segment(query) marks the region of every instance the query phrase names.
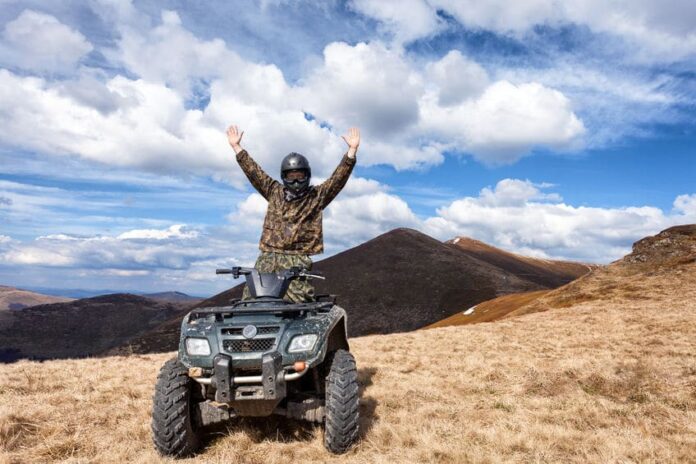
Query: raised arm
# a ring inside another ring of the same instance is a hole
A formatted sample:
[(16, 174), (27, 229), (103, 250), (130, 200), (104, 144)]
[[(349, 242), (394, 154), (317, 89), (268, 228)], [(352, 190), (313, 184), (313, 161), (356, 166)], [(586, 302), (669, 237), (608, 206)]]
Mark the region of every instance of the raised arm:
[(341, 136), (348, 145), (348, 150), (344, 155), (339, 164), (330, 177), (324, 182), (318, 186), (318, 192), (322, 200), (322, 207), (326, 207), (337, 195), (344, 187), (351, 173), (356, 162), (356, 155), (360, 140), (359, 128), (350, 128), (347, 135)]
[(263, 171), (263, 170), (251, 157), (246, 150), (241, 147), (240, 143), (244, 132), (239, 132), (237, 126), (229, 126), (227, 131), (228, 141), (236, 154), (236, 158), (241, 168), (253, 186), (262, 196), (268, 200), (271, 193), (275, 186), (281, 184)]

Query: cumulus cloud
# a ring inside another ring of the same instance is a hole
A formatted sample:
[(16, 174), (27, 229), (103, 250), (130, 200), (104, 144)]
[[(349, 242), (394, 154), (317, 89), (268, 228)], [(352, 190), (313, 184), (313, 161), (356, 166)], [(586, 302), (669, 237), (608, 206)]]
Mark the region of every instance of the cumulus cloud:
[(405, 201), (397, 195), (391, 192), (391, 187), (371, 179), (356, 177), (351, 177), (343, 191), (329, 206), (324, 212), (324, 232), (327, 251), (331, 253), (359, 244), (389, 230), (399, 227), (418, 227), (420, 221)]
[(235, 284), (230, 281), (215, 278), (214, 269), (218, 267), (253, 264), (255, 252), (239, 247), (233, 237), (227, 236), (223, 231), (210, 228), (205, 230), (179, 224), (161, 229), (136, 229), (116, 235), (102, 234), (90, 235), (56, 234), (41, 236), (33, 240), (21, 241), (14, 240), (0, 241), (0, 275), (6, 274), (5, 270), (26, 269), (27, 275), (36, 274), (36, 281), (42, 281), (42, 274), (56, 272), (57, 267), (62, 274), (62, 285), (83, 288), (105, 288), (112, 284), (115, 288), (146, 289), (178, 289), (196, 292), (216, 292)]
[(398, 42), (406, 42), (430, 35), (442, 27), (441, 21), (433, 12), (428, 4), (420, 0), (383, 0), (379, 1), (361, 0), (353, 0), (348, 4), (354, 10), (379, 20), (385, 25), (387, 30), (393, 34)]
[[(23, 75), (0, 68), (0, 105), (8, 109), (0, 114), (0, 137), (5, 145), (53, 155), (71, 155), (113, 166), (129, 167), (160, 173), (211, 175), (243, 188), (245, 182), (223, 137), (226, 126), (233, 122), (245, 129), (244, 143), (261, 165), (273, 174), (282, 156), (293, 150), (309, 155), (316, 173), (329, 174), (345, 148), (339, 134), (350, 126), (359, 125), (364, 133), (360, 162), (365, 165), (388, 164), (398, 169), (416, 169), (442, 162), (444, 149), (464, 150), (489, 163), (512, 162), (535, 146), (563, 147), (581, 134), (581, 125), (564, 96), (554, 89), (527, 84), (490, 83), (485, 69), (455, 50), (424, 68), (405, 56), (404, 51), (377, 41), (352, 45), (340, 42), (330, 43), (325, 48), (322, 63), (293, 85), (289, 84), (277, 66), (244, 60), (221, 39), (202, 40), (186, 29), (176, 11), (163, 11), (158, 25), (148, 28), (134, 20), (131, 9), (117, 25), (119, 38), (115, 49), (99, 49), (129, 72), (107, 73), (84, 67), (71, 77), (58, 81)], [(26, 11), (14, 22), (47, 21), (63, 31), (67, 26)], [(72, 50), (87, 50), (74, 44)]]
[[(404, 200), (393, 192), (389, 186), (368, 178), (352, 177), (343, 191), (324, 212), (325, 253), (332, 254), (356, 245), (397, 227), (412, 227), (444, 241), (464, 234), (510, 251), (538, 257), (572, 259), (593, 262), (608, 262), (627, 253), (632, 242), (675, 224), (696, 222), (696, 193), (676, 197), (671, 213), (649, 206), (607, 208), (578, 206), (566, 203), (553, 189), (554, 185), (518, 179), (503, 179), (494, 186), (483, 188), (477, 196), (460, 198), (441, 207), (430, 217), (418, 217)], [(258, 241), (267, 201), (255, 193), (242, 199), (228, 217), (229, 223), (222, 226), (193, 227), (185, 224), (173, 224), (163, 227), (136, 228), (109, 234), (79, 234), (60, 232), (42, 236), (32, 240), (14, 240), (4, 235), (0, 236), (0, 274), (19, 268), (38, 273), (49, 268), (61, 268), (69, 279), (80, 285), (79, 279), (86, 279), (103, 289), (106, 281), (120, 288), (141, 288), (145, 285), (154, 288), (205, 289), (216, 292), (235, 283), (214, 278), (213, 272), (216, 267), (253, 264), (258, 252)]]
[(530, 31), (536, 26), (550, 26), (555, 27), (571, 24), (575, 24), (587, 27), (594, 32), (616, 37), (625, 42), (634, 51), (633, 57), (653, 61), (678, 60), (693, 56), (696, 49), (696, 32), (693, 21), (696, 7), (693, 3), (680, 0), (661, 1), (655, 0), (642, 0), (630, 2), (606, 2), (599, 0), (587, 0), (580, 2), (558, 2), (554, 0), (528, 0), (511, 3), (504, 0), (477, 1), (473, 0), (412, 0), (411, 8), (420, 12), (417, 22), (404, 20), (405, 10), (400, 8), (374, 7), (370, 2), (354, 1), (353, 6), (356, 10), (381, 22), (397, 40), (406, 41), (429, 36), (441, 28), (437, 20), (439, 11), (445, 12), (467, 28), (488, 30), (501, 34), (521, 35)]
[(675, 224), (696, 222), (696, 212), (692, 195), (681, 195), (675, 201), (675, 213), (667, 214), (658, 208), (649, 206), (606, 208), (567, 205), (557, 194), (543, 192), (550, 187), (546, 184), (535, 184), (527, 180), (503, 179), (493, 188), (483, 188), (478, 197), (467, 197), (459, 199), (437, 210), (437, 215), (426, 219), (422, 227), (425, 232), (444, 240), (460, 235), (470, 236), (508, 250), (543, 257), (573, 259), (594, 262), (607, 262), (620, 257), (630, 251), (630, 246), (634, 241)]
[(53, 16), (32, 10), (24, 10), (17, 18), (7, 23), (2, 33), (2, 41), (0, 41), (0, 63), (5, 66), (17, 67), (28, 71), (52, 73), (68, 73), (74, 69), (81, 58), (94, 48), (81, 33), (68, 27)]
[(442, 106), (449, 106), (460, 103), (464, 100), (480, 96), (490, 83), (487, 71), (480, 65), (464, 56), (457, 50), (452, 50), (439, 60), (428, 64), (426, 68), (428, 79), (437, 87), (438, 95), (438, 104)]
[(422, 91), (422, 79), (411, 68), (399, 53), (388, 49), (381, 43), (360, 43), (353, 46), (339, 42), (330, 44), (324, 50), (324, 65), (313, 72), (307, 79), (303, 91), (303, 101), (310, 112), (334, 124), (345, 127), (359, 122), (367, 134), (375, 135), (390, 134), (404, 129), (418, 121), (418, 110), (417, 97)]
[(115, 236), (102, 235), (92, 236), (76, 236), (64, 234), (41, 236), (27, 244), (18, 244), (2, 255), (2, 260), (6, 264), (51, 266), (95, 269), (106, 268), (131, 270), (156, 268), (179, 269), (188, 267), (192, 261), (209, 257), (209, 251), (204, 248), (200, 242), (190, 241), (197, 238), (198, 234), (193, 232), (181, 233), (182, 226), (173, 226), (165, 230), (136, 230)]
[(366, 194), (335, 199), (326, 211), (324, 222), (327, 240), (340, 248), (353, 246), (394, 228), (401, 227), (417, 227), (419, 223), (418, 219), (405, 201), (395, 195), (380, 191)]
[[(300, 91), (305, 95), (308, 109), (319, 118), (333, 124), (347, 125), (356, 120), (364, 126), (367, 136), (361, 151), (367, 164), (388, 163), (399, 169), (408, 169), (441, 163), (444, 148), (468, 152), (487, 164), (512, 163), (534, 148), (542, 146), (563, 149), (575, 148), (585, 131), (583, 123), (575, 114), (568, 98), (559, 91), (533, 82), (516, 85), (506, 81), (490, 82), (486, 70), (457, 51), (451, 52), (441, 59), (427, 65), (424, 72), (417, 71), (409, 65), (400, 50), (389, 48), (378, 42), (362, 43), (352, 46), (341, 43), (330, 44), (325, 50), (325, 65), (314, 72)], [(346, 72), (345, 63), (351, 63), (351, 73)], [(426, 87), (425, 81), (433, 81)]]
[(136, 239), (157, 240), (176, 239), (191, 239), (196, 238), (200, 235), (198, 231), (186, 228), (185, 225), (177, 224), (163, 230), (159, 229), (138, 229), (125, 232), (117, 236), (117, 239), (121, 240)]
[(472, 153), (478, 160), (491, 164), (501, 164), (514, 162), (534, 147), (545, 146), (560, 149), (568, 149), (578, 142), (585, 131), (583, 123), (573, 112), (570, 101), (560, 92), (537, 83), (515, 85), (506, 81), (499, 81), (489, 85), (479, 98), (465, 101), (458, 105), (445, 107), (439, 105), (434, 95), (426, 96), (421, 107), (424, 128), (445, 141), (453, 141), (456, 147)]
[(148, 81), (166, 83), (185, 96), (190, 96), (192, 81), (197, 78), (214, 78), (237, 69), (237, 77), (247, 70), (248, 64), (235, 53), (227, 48), (223, 40), (217, 39), (207, 41), (199, 39), (183, 27), (178, 12), (165, 10), (161, 14), (161, 24), (144, 31), (127, 25), (119, 24), (121, 35), (118, 48), (115, 52), (117, 59), (123, 63), (126, 68)]
[(696, 194), (692, 194), (690, 195), (679, 195), (675, 200), (673, 204), (675, 210), (683, 215), (692, 217), (696, 218)]

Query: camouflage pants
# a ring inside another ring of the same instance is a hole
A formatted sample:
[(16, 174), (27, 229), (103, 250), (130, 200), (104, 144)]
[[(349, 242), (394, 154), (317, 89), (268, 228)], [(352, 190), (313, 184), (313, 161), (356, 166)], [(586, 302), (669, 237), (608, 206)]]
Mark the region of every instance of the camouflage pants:
[[(276, 272), (296, 266), (310, 270), (312, 266), (312, 262), (309, 256), (304, 254), (291, 254), (262, 251), (257, 259), (254, 267), (261, 272)], [(314, 301), (314, 288), (309, 280), (305, 280), (293, 279), (284, 297), (285, 300), (295, 302)], [(246, 284), (243, 290), (242, 299), (245, 300), (252, 298)]]

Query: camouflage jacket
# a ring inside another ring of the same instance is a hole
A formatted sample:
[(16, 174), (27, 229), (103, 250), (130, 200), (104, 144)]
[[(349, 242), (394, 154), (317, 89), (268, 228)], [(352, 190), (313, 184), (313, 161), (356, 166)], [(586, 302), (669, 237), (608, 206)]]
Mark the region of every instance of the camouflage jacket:
[(251, 183), (268, 202), (268, 206), (265, 218), (259, 246), (262, 251), (296, 254), (318, 254), (323, 252), (322, 212), (346, 184), (356, 162), (355, 158), (348, 157), (346, 153), (332, 175), (324, 182), (317, 186), (310, 186), (308, 193), (301, 197), (290, 201), (285, 200), (283, 184), (267, 175), (244, 149), (237, 154), (237, 161)]

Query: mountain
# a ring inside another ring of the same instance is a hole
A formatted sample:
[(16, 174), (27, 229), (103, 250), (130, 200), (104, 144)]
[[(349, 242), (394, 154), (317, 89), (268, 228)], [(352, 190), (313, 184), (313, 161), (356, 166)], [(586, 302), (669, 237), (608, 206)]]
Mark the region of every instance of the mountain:
[[(669, 228), (653, 236), (646, 237), (634, 243), (631, 253), (607, 266), (595, 267), (587, 274), (561, 287), (547, 291), (505, 296), (482, 303), (476, 306), (470, 315), (459, 313), (429, 326), (438, 327), (494, 320), (553, 309), (564, 308), (583, 302), (598, 301), (609, 301), (613, 299), (642, 300), (650, 299), (653, 292), (665, 292), (667, 287), (675, 287), (672, 282), (682, 281), (682, 274), (694, 271), (693, 265), (696, 261), (696, 225), (682, 225)], [(677, 286), (674, 291), (680, 291)]]
[[(353, 338), (349, 343), (357, 361), (360, 401), (360, 443), (341, 457), (328, 454), (322, 447), (322, 427), (277, 417), (237, 420), (229, 427), (211, 429), (204, 439), (205, 446), (192, 462), (235, 462), (372, 463), (560, 462), (567, 463), (645, 462), (694, 463), (696, 444), (694, 433), (696, 402), (696, 260), (693, 227), (669, 230), (637, 245), (629, 257), (580, 279), (594, 284), (584, 283), (550, 310), (480, 324)], [(6, 462), (172, 462), (157, 455), (147, 429), (158, 368), (176, 352), (43, 362), (23, 361), (3, 367), (0, 383), (0, 444)], [(596, 298), (590, 293), (603, 289)]]
[(587, 264), (578, 262), (544, 259), (529, 257), (509, 252), (468, 237), (459, 237), (445, 242), (458, 247), (468, 255), (503, 269), (521, 278), (538, 284), (546, 288), (555, 288), (565, 284), (587, 273), (598, 266), (593, 264)]
[(67, 302), (32, 306), (19, 311), (0, 311), (0, 362), (7, 362), (22, 358), (44, 359), (89, 356), (103, 352), (113, 347), (125, 344), (129, 339), (154, 328), (161, 323), (169, 319), (182, 317), (187, 307), (177, 304), (157, 301), (139, 296), (128, 294), (113, 294)]
[(89, 298), (102, 295), (121, 293), (128, 293), (137, 294), (137, 292), (133, 292), (111, 289), (77, 289), (34, 286), (30, 286), (25, 288), (31, 291), (53, 296), (75, 299)]
[(668, 287), (680, 291), (673, 283), (682, 281), (682, 274), (687, 273), (696, 274), (696, 224), (671, 227), (653, 236), (644, 238), (633, 244), (631, 253), (605, 267), (597, 269), (577, 280), (550, 292), (510, 313), (508, 317), (566, 307), (584, 301), (610, 300), (615, 298), (632, 299), (650, 299), (650, 292), (666, 292)]
[[(520, 270), (527, 269), (521, 263), (515, 267), (506, 262), (508, 269), (493, 264), (493, 257), (503, 255), (502, 250), (478, 257), (451, 243), (444, 243), (415, 230), (400, 228), (386, 233), (355, 247), (315, 263), (313, 269), (323, 273), (327, 280), (315, 280), (316, 293), (338, 294), (338, 303), (348, 311), (349, 333), (351, 337), (369, 334), (403, 332), (417, 329), (442, 319), (465, 308), (500, 295), (550, 288), (540, 282), (527, 279)], [(131, 340), (127, 349), (139, 352), (154, 352), (174, 349), (178, 342), (180, 320), (170, 320), (144, 335)], [(566, 282), (587, 271), (587, 265), (548, 266), (536, 273), (545, 276), (547, 283)], [(243, 283), (199, 303), (197, 307), (227, 305), (232, 299), (241, 297)], [(563, 276), (556, 279), (551, 278), (555, 269), (562, 270)]]
[(29, 291), (7, 286), (0, 285), (0, 311), (5, 310), (17, 310), (36, 305), (72, 301), (72, 299), (70, 298), (57, 297)]
[(152, 293), (147, 293), (141, 294), (141, 296), (159, 301), (163, 301), (167, 302), (178, 303), (190, 304), (192, 305), (200, 302), (204, 300), (204, 298), (192, 296), (186, 294), (181, 292), (175, 291), (168, 291), (164, 292)]
[(552, 290), (539, 290), (530, 292), (516, 293), (502, 296), (482, 302), (465, 310), (424, 327), (426, 329), (456, 325), (463, 325), (484, 322), (492, 322), (503, 318), (512, 312), (537, 299), (551, 291)]

